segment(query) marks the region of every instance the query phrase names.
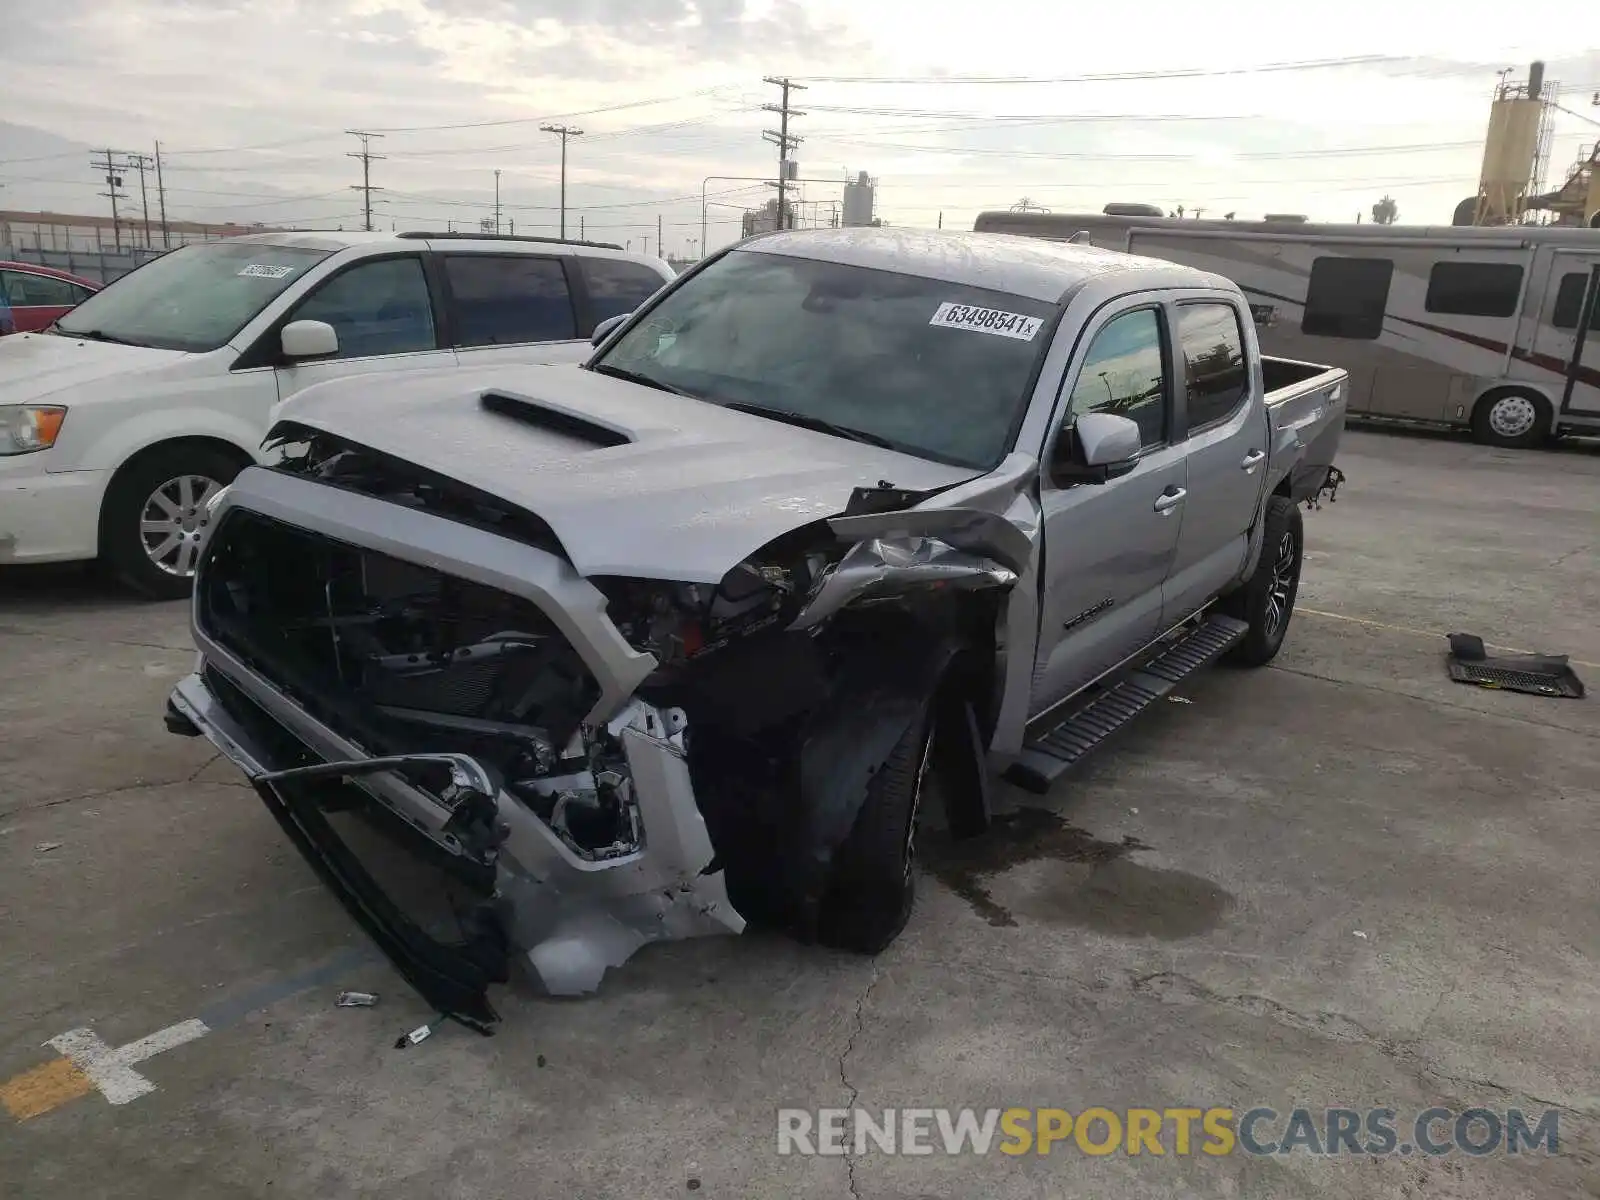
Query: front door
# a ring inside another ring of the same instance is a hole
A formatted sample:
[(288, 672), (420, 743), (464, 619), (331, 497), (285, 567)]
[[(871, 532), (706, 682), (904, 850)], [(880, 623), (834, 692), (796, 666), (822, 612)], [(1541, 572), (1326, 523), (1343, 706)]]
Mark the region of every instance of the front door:
[(1175, 360), (1183, 388), (1177, 418), (1186, 436), (1188, 489), (1173, 566), (1165, 587), (1163, 624), (1168, 627), (1186, 618), (1236, 577), (1244, 560), (1267, 469), (1269, 427), (1262, 404), (1253, 398), (1252, 388), (1261, 386), (1248, 369), (1241, 313), (1232, 304), (1216, 299), (1180, 301), (1173, 308)]
[[(1591, 290), (1600, 287), (1600, 254), (1559, 252), (1554, 253), (1535, 340), (1535, 364), (1546, 370), (1559, 372), (1563, 379), (1557, 386), (1557, 407), (1565, 413), (1600, 417), (1600, 296), (1591, 297)], [(1579, 324), (1585, 310), (1591, 314), (1579, 354)]]
[(351, 375), (454, 367), (455, 354), (441, 347), (433, 300), (421, 256), (411, 254), (363, 260), (319, 283), (284, 319), (285, 323), (300, 320), (322, 320), (333, 327), (339, 339), (339, 351), (332, 357), (285, 365), (276, 369), (280, 402), (314, 384)]
[(1108, 314), (1091, 333), (1090, 349), (1069, 376), (1069, 400), (1063, 407), (1063, 428), (1085, 412), (1108, 412), (1129, 417), (1140, 424), (1143, 448), (1133, 472), (1103, 483), (1054, 486), (1045, 470), (1041, 483), (1044, 546), (1040, 633), (1030, 717), (1071, 695), (1143, 647), (1160, 629), (1163, 588), (1178, 539), (1186, 488), (1185, 450), (1172, 441), (1173, 376), (1166, 351), (1165, 317), (1159, 304)]

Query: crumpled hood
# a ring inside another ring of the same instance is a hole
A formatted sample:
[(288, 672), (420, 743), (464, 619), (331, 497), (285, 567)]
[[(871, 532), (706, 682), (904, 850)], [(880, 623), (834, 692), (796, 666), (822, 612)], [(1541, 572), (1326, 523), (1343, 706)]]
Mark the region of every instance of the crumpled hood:
[[(712, 582), (780, 534), (843, 511), (853, 488), (887, 483), (916, 491), (951, 486), (980, 473), (799, 428), (566, 366), (540, 366), (409, 373), (404, 378), (355, 377), (308, 389), (281, 406), (276, 416), (397, 457), (498, 496), (548, 522), (580, 573)], [(480, 397), (490, 390), (606, 427), (627, 442), (605, 446), (607, 439), (484, 410)]]
[(162, 369), (190, 357), (183, 352), (78, 339), (67, 336), (29, 333), (0, 338), (0, 403), (19, 403), (50, 398), (55, 394), (108, 379)]

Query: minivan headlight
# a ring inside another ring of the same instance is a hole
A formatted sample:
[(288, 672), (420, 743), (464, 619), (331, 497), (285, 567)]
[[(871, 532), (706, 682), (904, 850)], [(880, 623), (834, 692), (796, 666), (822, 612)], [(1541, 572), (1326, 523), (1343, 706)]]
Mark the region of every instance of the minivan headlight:
[(50, 448), (55, 442), (63, 425), (67, 409), (59, 406), (3, 405), (0, 409), (0, 455), (19, 455)]

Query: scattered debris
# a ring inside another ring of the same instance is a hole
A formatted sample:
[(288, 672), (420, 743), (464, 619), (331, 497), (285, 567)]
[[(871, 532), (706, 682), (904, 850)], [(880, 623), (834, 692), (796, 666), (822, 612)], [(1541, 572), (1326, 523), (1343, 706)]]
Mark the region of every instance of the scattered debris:
[(539, 1054), (536, 1058), (536, 1064), (538, 1068), (544, 1068), (547, 1064), (546, 1056)]
[(1169, 695), (1168, 700), (1172, 703), (1188, 705), (1193, 704), (1193, 700), (1177, 695)]
[(1509, 690), (1550, 697), (1583, 698), (1586, 693), (1583, 683), (1569, 665), (1567, 656), (1538, 654), (1492, 657), (1487, 655), (1483, 640), (1479, 636), (1463, 633), (1448, 634), (1450, 650), (1446, 657), (1447, 672), (1452, 680), (1485, 688)]
[(1136, 807), (1130, 807), (1129, 812), (1134, 815), (1138, 815), (1140, 810)]
[(424, 1024), (398, 1039), (394, 1048), (404, 1048), (418, 1044), (432, 1035), (432, 1024)]
[(64, 843), (56, 842), (41, 842), (36, 845), (35, 850), (39, 853), (46, 853), (60, 848)]
[(1354, 930), (1353, 935), (1358, 938), (1365, 940), (1368, 940), (1369, 936), (1367, 933), (1361, 930)]
[(336, 1007), (372, 1007), (377, 1005), (379, 999), (378, 995), (374, 993), (355, 991), (345, 991), (340, 993), (336, 1001)]
[(701, 1180), (697, 1177), (690, 1177), (687, 1181), (687, 1188), (692, 1191), (699, 1190), (701, 1186)]

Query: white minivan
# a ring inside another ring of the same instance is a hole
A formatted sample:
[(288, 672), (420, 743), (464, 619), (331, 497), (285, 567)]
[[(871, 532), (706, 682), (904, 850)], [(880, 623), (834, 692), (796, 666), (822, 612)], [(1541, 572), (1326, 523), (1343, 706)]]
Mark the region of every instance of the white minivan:
[(347, 375), (388, 373), (506, 362), (582, 362), (595, 326), (635, 308), (675, 275), (665, 261), (594, 243), (433, 233), (301, 232), (255, 235), (187, 246), (154, 259), (90, 297), (46, 332), (0, 339), (0, 564), (102, 559), (132, 586), (153, 597), (177, 597), (189, 591), (205, 501), (252, 461), (267, 461), (260, 447), (274, 405), (311, 385)]

